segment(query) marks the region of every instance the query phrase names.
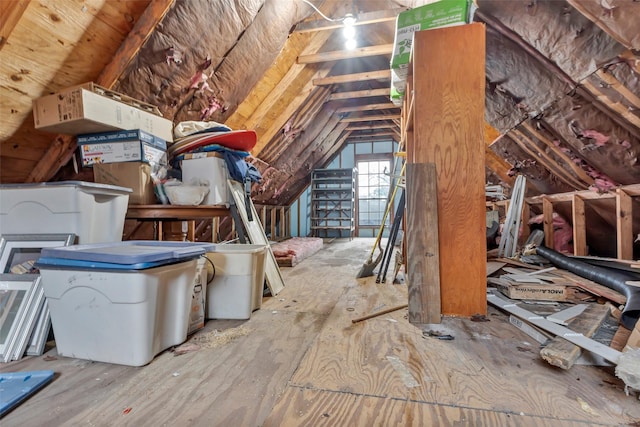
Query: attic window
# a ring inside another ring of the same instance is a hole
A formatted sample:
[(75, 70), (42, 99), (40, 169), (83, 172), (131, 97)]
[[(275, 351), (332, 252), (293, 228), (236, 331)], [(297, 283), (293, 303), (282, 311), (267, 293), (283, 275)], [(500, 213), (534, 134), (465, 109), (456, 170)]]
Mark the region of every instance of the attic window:
[(388, 193), (390, 188), (390, 177), (384, 173), (390, 171), (391, 161), (387, 159), (385, 160), (369, 160), (357, 162), (358, 175), (357, 180), (358, 210), (358, 227), (379, 227), (382, 221), (386, 206)]

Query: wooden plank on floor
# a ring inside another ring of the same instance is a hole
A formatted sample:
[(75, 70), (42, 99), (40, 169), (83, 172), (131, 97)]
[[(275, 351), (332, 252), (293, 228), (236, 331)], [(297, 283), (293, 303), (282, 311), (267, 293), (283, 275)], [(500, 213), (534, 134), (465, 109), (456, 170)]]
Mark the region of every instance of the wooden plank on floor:
[[(486, 314), (487, 307), (485, 298), (486, 286), (485, 166), (484, 122), (485, 50), (485, 28), (483, 24), (475, 23), (468, 25), (415, 32), (412, 50), (413, 71), (414, 115), (415, 113), (413, 141), (408, 140), (407, 152), (413, 152), (412, 163), (435, 163), (437, 175), (441, 305), (443, 315), (470, 316), (474, 314)], [(407, 228), (407, 235), (413, 231)]]
[(441, 319), (440, 259), (439, 254), (438, 225), (438, 210), (436, 180), (436, 169), (434, 163), (410, 163), (406, 167), (407, 211), (407, 228), (408, 232), (406, 236), (407, 252), (407, 275), (409, 314), (409, 321), (414, 324), (421, 324), (440, 323)]
[(564, 427), (583, 427), (585, 422), (569, 419), (555, 419), (544, 416), (535, 416), (477, 409), (459, 406), (441, 405), (435, 403), (388, 399), (372, 396), (355, 395), (347, 392), (306, 389), (301, 387), (288, 387), (283, 396), (263, 425), (265, 427), (325, 426), (329, 427), (340, 426), (489, 426), (522, 426), (555, 427), (560, 425)]
[[(540, 353), (542, 358), (552, 365), (565, 369), (570, 369), (578, 359), (582, 352), (581, 348), (560, 337), (555, 337), (551, 341)], [(592, 303), (578, 316), (569, 322), (567, 327), (576, 333), (580, 333), (587, 337), (592, 337), (609, 315), (609, 308), (603, 304)]]
[[(289, 383), (290, 387), (339, 392), (347, 399), (354, 396), (384, 397), (388, 399), (438, 403), (443, 406), (454, 406), (510, 413), (523, 413), (535, 416), (591, 422), (594, 416), (583, 411), (575, 396), (579, 396), (604, 419), (621, 420), (619, 413), (607, 403), (608, 399), (618, 400), (623, 394), (620, 389), (602, 388), (600, 380), (587, 380), (581, 376), (594, 374), (583, 369), (592, 367), (577, 367), (581, 380), (575, 381), (576, 372), (550, 370), (548, 365), (538, 362), (538, 349), (522, 342), (522, 334), (516, 334), (505, 316), (496, 317), (494, 309), (490, 322), (475, 322), (462, 318), (444, 317), (442, 327), (446, 327), (454, 335), (454, 340), (448, 341), (423, 336), (422, 330), (409, 323), (403, 310), (353, 324), (352, 319), (403, 302), (405, 288), (380, 284), (368, 279), (363, 283), (347, 287), (314, 343), (309, 349)], [(404, 367), (400, 373), (388, 357), (393, 357), (397, 364)], [(624, 405), (636, 405), (635, 398), (630, 397)], [(526, 384), (522, 383), (526, 371)]]

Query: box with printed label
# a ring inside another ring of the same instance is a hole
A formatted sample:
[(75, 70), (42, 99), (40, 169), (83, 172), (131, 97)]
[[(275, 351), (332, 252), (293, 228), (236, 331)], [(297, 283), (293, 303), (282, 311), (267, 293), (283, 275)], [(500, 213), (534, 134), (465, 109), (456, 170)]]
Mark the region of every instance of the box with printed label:
[(154, 106), (99, 86), (93, 83), (84, 84), (64, 89), (57, 93), (41, 97), (33, 101), (34, 124), (36, 129), (73, 135), (93, 133), (117, 130), (140, 129), (167, 141), (173, 141), (173, 125), (172, 121), (162, 117), (158, 108)]
[(124, 130), (86, 134), (78, 135), (77, 140), (78, 145), (86, 144), (131, 141), (140, 141), (148, 144), (156, 148), (163, 150), (167, 150), (167, 144), (165, 140), (140, 129), (136, 129), (132, 130)]
[(148, 144), (141, 141), (120, 141), (118, 142), (111, 142), (84, 144), (80, 145), (83, 166), (90, 166), (100, 163), (111, 163), (141, 161), (155, 165), (167, 165), (167, 155), (165, 151)]
[(413, 32), (431, 29), (462, 25), (470, 22), (474, 10), (471, 0), (442, 0), (431, 3), (402, 12), (396, 17), (396, 30), (391, 61), (392, 85), (403, 98), (405, 90), (409, 64), (411, 56), (413, 37)]

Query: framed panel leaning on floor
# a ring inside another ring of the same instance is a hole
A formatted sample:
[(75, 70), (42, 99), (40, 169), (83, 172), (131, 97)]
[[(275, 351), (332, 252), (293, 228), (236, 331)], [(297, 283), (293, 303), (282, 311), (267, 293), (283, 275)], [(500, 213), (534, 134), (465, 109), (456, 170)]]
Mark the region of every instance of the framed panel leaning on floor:
[(0, 273), (9, 273), (22, 274), (31, 272), (33, 264), (40, 256), (41, 248), (48, 247), (68, 246), (74, 244), (76, 236), (75, 234), (5, 234), (0, 237)]
[(0, 274), (0, 361), (7, 362), (11, 360), (17, 344), (24, 340), (23, 335), (31, 333), (25, 330), (28, 325), (33, 325), (33, 321), (37, 316), (42, 305), (40, 296), (42, 292), (39, 275), (29, 274)]

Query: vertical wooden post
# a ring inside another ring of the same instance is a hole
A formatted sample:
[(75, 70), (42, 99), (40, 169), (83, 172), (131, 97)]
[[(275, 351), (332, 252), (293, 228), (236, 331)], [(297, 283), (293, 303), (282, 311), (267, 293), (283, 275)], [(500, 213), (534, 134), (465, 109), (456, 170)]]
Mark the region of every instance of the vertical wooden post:
[(271, 207), (271, 213), (270, 211), (271, 217), (271, 222), (270, 226), (271, 234), (271, 238), (273, 241), (277, 237), (276, 235), (277, 209), (276, 207)]
[(633, 223), (632, 200), (631, 196), (623, 190), (619, 188), (616, 191), (616, 226), (617, 248), (617, 258), (622, 259), (629, 260), (633, 259)]
[(407, 252), (407, 265), (412, 267), (407, 271), (408, 285), (408, 292), (409, 322), (413, 324), (440, 323), (441, 319), (441, 298), (438, 226), (437, 178), (435, 164), (412, 163), (407, 165), (406, 172), (407, 206), (407, 228), (408, 232), (406, 236)]
[(530, 205), (523, 199), (521, 220), (522, 224), (522, 233), (520, 237), (520, 246), (522, 247), (527, 240), (530, 234), (529, 222), (530, 216)]
[(554, 236), (553, 213), (553, 204), (547, 197), (543, 197), (543, 228), (545, 240), (545, 246), (551, 249), (555, 249)]
[(587, 255), (586, 230), (585, 202), (583, 198), (574, 193), (572, 203), (572, 218), (574, 255), (579, 256)]
[[(408, 139), (407, 156), (413, 163), (434, 163), (437, 177), (437, 200), (438, 216), (440, 287), (442, 314), (465, 316), (486, 313), (486, 251), (484, 110), (485, 88), (485, 26), (479, 22), (467, 25), (414, 32), (412, 81), (414, 105), (413, 141)], [(406, 234), (423, 233), (412, 228), (410, 223)], [(416, 256), (409, 251), (408, 257)]]

